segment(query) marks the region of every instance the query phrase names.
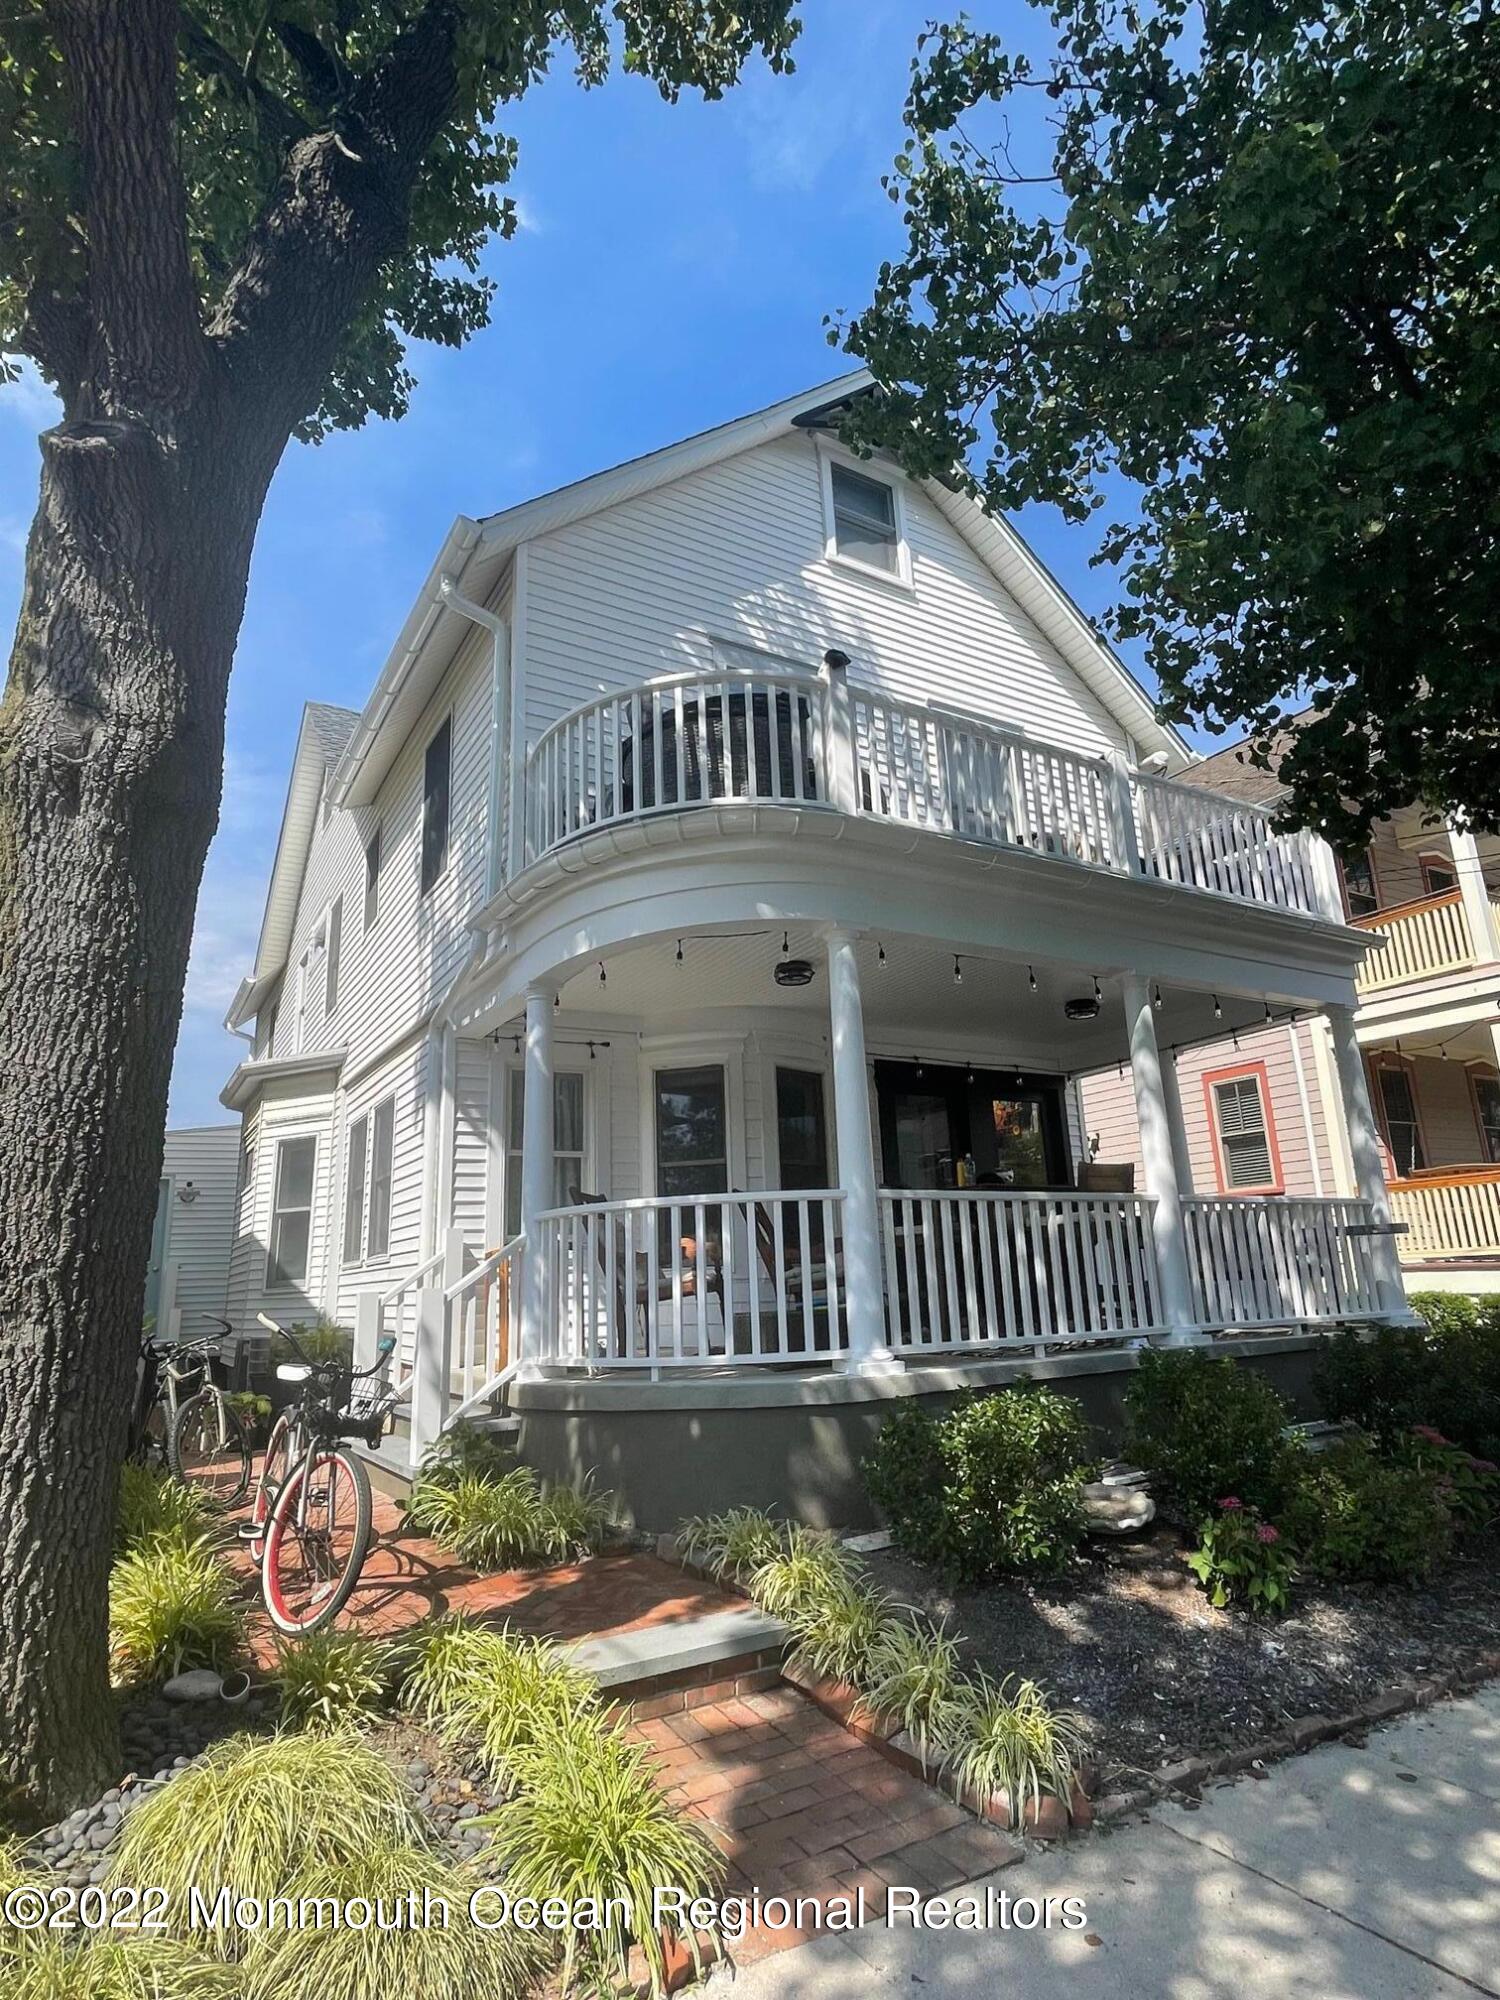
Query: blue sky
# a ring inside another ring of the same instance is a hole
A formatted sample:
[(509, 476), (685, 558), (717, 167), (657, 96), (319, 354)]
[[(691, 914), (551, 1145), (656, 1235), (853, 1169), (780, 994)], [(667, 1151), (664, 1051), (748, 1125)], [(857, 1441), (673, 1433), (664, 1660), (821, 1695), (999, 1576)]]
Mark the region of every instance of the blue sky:
[[(783, 397), (851, 365), (825, 344), (823, 315), (864, 304), (881, 258), (900, 249), (900, 217), (879, 184), (901, 141), (900, 114), (917, 35), (933, 11), (925, 0), (803, 0), (805, 28), (792, 78), (757, 71), (720, 103), (664, 105), (649, 84), (626, 78), (585, 94), (562, 68), (511, 112), (506, 125), (518, 136), (520, 232), (487, 259), (500, 287), (491, 327), (458, 353), (420, 349), (414, 359), (420, 383), (408, 418), (286, 453), (260, 529), (230, 700), (224, 803), (200, 901), (170, 1108), (172, 1124), (227, 1121), (217, 1094), (243, 1047), (221, 1029), (222, 1014), (251, 959), (302, 702), (310, 698), (360, 707), (453, 515), (485, 513)], [(13, 628), (37, 467), (36, 430), (50, 419), (50, 397), (34, 379), (0, 393), (0, 624)], [(1018, 523), (1046, 562), (1088, 610), (1108, 602), (1111, 575), (1087, 568), (1094, 537), (1038, 511)], [(1016, 5), (974, 0), (970, 12), (1038, 45), (1046, 25)]]

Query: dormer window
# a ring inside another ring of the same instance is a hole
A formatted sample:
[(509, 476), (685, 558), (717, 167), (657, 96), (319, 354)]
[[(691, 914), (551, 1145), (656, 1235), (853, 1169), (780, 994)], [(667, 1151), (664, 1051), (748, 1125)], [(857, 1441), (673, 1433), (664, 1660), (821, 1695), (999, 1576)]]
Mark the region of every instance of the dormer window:
[(895, 490), (890, 484), (833, 461), (829, 467), (832, 526), (832, 552), (841, 558), (900, 577), (903, 569)]

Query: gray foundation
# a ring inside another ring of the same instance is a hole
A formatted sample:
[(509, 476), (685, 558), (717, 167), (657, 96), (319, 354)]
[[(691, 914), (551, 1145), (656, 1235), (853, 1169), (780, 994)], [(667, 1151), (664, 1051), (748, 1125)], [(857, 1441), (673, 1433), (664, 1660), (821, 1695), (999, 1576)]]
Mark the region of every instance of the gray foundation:
[[(910, 1369), (896, 1376), (861, 1377), (769, 1371), (652, 1382), (626, 1377), (513, 1383), (508, 1406), (520, 1419), (519, 1454), (545, 1479), (575, 1479), (589, 1473), (614, 1494), (623, 1516), (633, 1526), (658, 1532), (675, 1528), (686, 1515), (749, 1505), (787, 1514), (818, 1526), (865, 1528), (876, 1520), (859, 1476), (859, 1463), (893, 1405), (914, 1396), (933, 1409), (942, 1409), (967, 1388), (1003, 1389), (1022, 1380), (1044, 1380), (1078, 1398), (1105, 1451), (1117, 1449), (1122, 1435), (1124, 1397), (1137, 1364), (1134, 1351)], [(1316, 1414), (1311, 1401), (1312, 1367), (1322, 1336), (1295, 1335), (1214, 1343), (1213, 1353), (1231, 1355), (1266, 1376), (1299, 1417)]]

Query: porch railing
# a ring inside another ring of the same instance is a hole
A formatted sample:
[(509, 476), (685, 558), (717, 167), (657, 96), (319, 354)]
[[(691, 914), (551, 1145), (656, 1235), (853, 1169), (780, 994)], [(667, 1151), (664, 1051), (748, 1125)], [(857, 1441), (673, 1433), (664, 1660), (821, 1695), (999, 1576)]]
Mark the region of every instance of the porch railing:
[(1306, 832), (1277, 833), (1266, 809), (1185, 784), (1136, 772), (1131, 779), (1140, 867), (1144, 875), (1234, 898), (1317, 915), (1336, 915), (1323, 888), (1315, 839)]
[(539, 1219), (539, 1252), (547, 1261), (553, 1344), (547, 1361), (588, 1370), (744, 1365), (830, 1358), (846, 1345), (841, 1217), (844, 1195), (839, 1189), (611, 1201), (547, 1211)]
[(524, 778), (525, 858), (528, 865), (580, 835), (668, 811), (741, 802), (837, 809), (940, 831), (1310, 915), (1340, 916), (1330, 857), (1310, 835), (1278, 833), (1266, 809), (1129, 769), (1120, 757), (1087, 754), (972, 716), (850, 687), (843, 674), (729, 669), (715, 674), (669, 678), (600, 696), (555, 722), (528, 753)]
[(1462, 892), (1457, 888), (1356, 919), (1356, 926), (1384, 937), (1384, 949), (1372, 952), (1361, 969), (1355, 986), (1362, 996), (1444, 972), (1466, 969), (1476, 962), (1476, 952)]
[(519, 1236), (489, 1254), (445, 1289), (448, 1408), (444, 1415), (447, 1423), (457, 1422), (488, 1402), (511, 1373), (516, 1289), (525, 1238)]
[(879, 1191), (885, 1271), (887, 1332), (891, 1348), (910, 1357), (955, 1350), (1108, 1339), (1160, 1331), (1160, 1294), (1151, 1228), (1152, 1202), (1138, 1195), (962, 1191), (914, 1192)]
[(1393, 1216), (1408, 1227), (1399, 1249), (1403, 1264), (1416, 1265), (1473, 1258), (1500, 1258), (1500, 1164), (1429, 1172), (1390, 1183), (1388, 1190)]
[(1228, 1196), (1191, 1198), (1182, 1202), (1195, 1318), (1204, 1327), (1252, 1326), (1341, 1320), (1379, 1314), (1382, 1305), (1368, 1231), (1373, 1219), (1370, 1203), (1349, 1199), (1299, 1199)]

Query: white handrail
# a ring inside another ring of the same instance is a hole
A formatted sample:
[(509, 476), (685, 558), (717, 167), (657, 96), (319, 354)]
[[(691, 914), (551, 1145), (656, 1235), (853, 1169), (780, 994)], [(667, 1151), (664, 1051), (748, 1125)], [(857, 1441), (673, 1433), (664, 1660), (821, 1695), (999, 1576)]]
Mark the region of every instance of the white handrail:
[(548, 1359), (556, 1365), (597, 1371), (646, 1368), (655, 1380), (664, 1366), (683, 1368), (828, 1360), (847, 1344), (840, 1218), (845, 1194), (837, 1188), (624, 1199), (549, 1210), (539, 1216), (539, 1253), (547, 1257), (554, 1324)]
[(512, 1347), (516, 1271), (526, 1247), (525, 1235), (518, 1235), (488, 1255), (442, 1291), (450, 1402), (443, 1429), (490, 1399), (516, 1371)]
[(960, 1349), (1030, 1348), (1060, 1341), (1102, 1341), (1161, 1332), (1163, 1325), (1150, 1199), (1132, 1194), (1050, 1191), (945, 1190), (913, 1192), (880, 1190), (888, 1336), (892, 1348), (910, 1357)]
[(1196, 1320), (1204, 1326), (1269, 1326), (1328, 1322), (1377, 1316), (1381, 1310), (1380, 1285), (1368, 1231), (1372, 1221), (1371, 1203), (1347, 1198), (1314, 1199), (1232, 1196), (1186, 1198), (1182, 1205)]

